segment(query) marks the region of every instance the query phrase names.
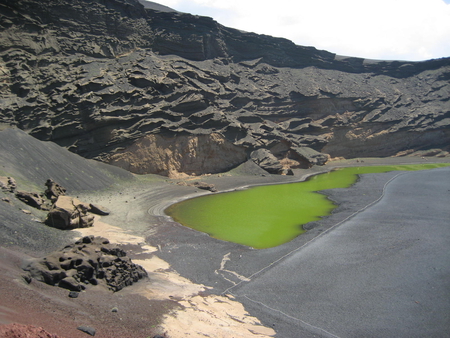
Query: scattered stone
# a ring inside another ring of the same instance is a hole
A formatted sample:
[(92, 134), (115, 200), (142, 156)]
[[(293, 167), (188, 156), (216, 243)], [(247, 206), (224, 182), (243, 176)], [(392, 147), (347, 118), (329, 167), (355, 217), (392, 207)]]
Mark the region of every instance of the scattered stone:
[(92, 336), (95, 336), (96, 332), (96, 330), (94, 328), (87, 326), (82, 325), (82, 326), (77, 327), (77, 329)]
[(110, 214), (110, 211), (106, 208), (102, 206), (97, 204), (91, 204), (93, 203), (89, 204), (89, 208), (88, 211), (95, 214), (102, 216), (105, 216)]
[(90, 236), (86, 236), (72, 244), (67, 246), (61, 250), (52, 253), (42, 259), (32, 261), (23, 269), (30, 272), (32, 277), (42, 282), (77, 292), (84, 290), (89, 285), (102, 285), (115, 292), (138, 281), (138, 280), (147, 276), (147, 272), (140, 266), (133, 263), (124, 250), (110, 243), (106, 238)]
[(74, 291), (70, 291), (69, 293), (69, 297), (72, 298), (78, 298), (79, 294), (79, 292)]
[(60, 195), (54, 203), (52, 208), (48, 214), (44, 224), (63, 230), (68, 230), (78, 228), (84, 228), (92, 226), (94, 222), (94, 216), (89, 214), (88, 213), (88, 206), (77, 199), (69, 196)]
[(22, 209), (22, 212), (29, 215), (32, 214), (31, 211), (24, 209)]
[(11, 201), (8, 197), (4, 197), (3, 199), (2, 197), (2, 201), (6, 202), (7, 203), (11, 203)]
[(118, 308), (117, 307), (113, 307), (111, 310), (111, 312), (117, 313), (118, 312)]
[(217, 192), (217, 190), (214, 185), (215, 184), (209, 184), (205, 182), (196, 182), (192, 185), (200, 189), (204, 190), (208, 190), (212, 192)]

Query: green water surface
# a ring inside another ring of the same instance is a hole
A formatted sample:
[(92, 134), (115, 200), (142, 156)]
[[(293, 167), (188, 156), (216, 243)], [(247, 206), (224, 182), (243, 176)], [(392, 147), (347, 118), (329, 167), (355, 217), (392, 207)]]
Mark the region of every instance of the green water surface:
[(450, 164), (420, 164), (414, 165), (380, 166), (352, 167), (338, 169), (322, 174), (310, 177), (307, 181), (295, 183), (260, 186), (254, 187), (244, 190), (208, 195), (187, 200), (168, 207), (164, 212), (177, 222), (186, 226), (206, 233), (215, 238), (241, 244), (259, 249), (273, 247), (288, 242), (304, 232), (302, 225), (330, 214), (337, 206), (324, 195), (317, 193), (317, 191), (328, 189), (349, 187), (356, 182), (358, 174), (379, 173), (397, 170), (419, 170), (430, 169), (445, 166), (450, 166)]

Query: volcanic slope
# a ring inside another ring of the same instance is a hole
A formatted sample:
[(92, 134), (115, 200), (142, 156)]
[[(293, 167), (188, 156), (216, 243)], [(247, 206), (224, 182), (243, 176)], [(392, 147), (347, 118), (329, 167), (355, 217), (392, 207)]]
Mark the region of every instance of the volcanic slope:
[[(68, 297), (69, 291), (59, 287), (51, 286), (33, 279), (26, 278), (26, 273), (22, 269), (30, 259), (41, 258), (72, 243), (81, 236), (78, 232), (55, 229), (41, 223), (47, 212), (33, 208), (18, 200), (14, 193), (0, 189), (0, 283), (1, 287), (0, 300), (2, 307), (0, 314), (0, 324), (17, 323), (44, 328), (48, 331), (61, 337), (83, 338), (87, 335), (76, 327), (83, 326), (94, 328), (98, 337), (142, 337), (153, 336), (159, 332), (155, 328), (165, 314), (177, 305), (173, 300), (151, 300), (126, 290), (114, 293), (100, 287), (79, 294), (76, 299)], [(42, 142), (18, 129), (8, 129), (0, 131), (0, 176), (13, 177), (16, 181), (18, 190), (44, 192), (46, 179), (51, 178), (67, 189), (66, 195), (91, 194), (101, 191), (113, 191), (120, 194), (119, 183), (122, 188), (136, 181), (135, 177), (125, 170), (95, 161), (85, 159), (51, 142)], [(138, 252), (142, 251), (135, 244), (125, 248), (131, 258), (135, 258), (133, 248)], [(121, 234), (125, 239), (131, 235)], [(116, 312), (110, 312), (115, 306)]]
[[(13, 177), (17, 183), (17, 190), (39, 192), (44, 192), (46, 179), (51, 179), (60, 184), (67, 189), (67, 193), (73, 196), (78, 193), (83, 192), (102, 190), (112, 187), (118, 180), (125, 181), (134, 179), (133, 175), (124, 170), (95, 161), (85, 159), (62, 148), (51, 142), (43, 142), (36, 139), (18, 129), (7, 129), (0, 132), (0, 176)], [(73, 238), (73, 232), (65, 233), (36, 222), (44, 216), (44, 212), (28, 206), (19, 201), (10, 193), (0, 190), (0, 196), (8, 198), (10, 202), (0, 201), (0, 213), (2, 217), (0, 224), (1, 233), (0, 240), (1, 246), (17, 246), (26, 250), (42, 252), (59, 248), (61, 244)], [(24, 213), (23, 208), (32, 211), (31, 215)]]

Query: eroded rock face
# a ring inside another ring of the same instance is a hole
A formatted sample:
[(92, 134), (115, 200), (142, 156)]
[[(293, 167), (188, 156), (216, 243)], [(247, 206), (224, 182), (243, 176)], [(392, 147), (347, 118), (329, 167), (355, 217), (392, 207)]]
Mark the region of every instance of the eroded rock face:
[(113, 165), (119, 166), (132, 172), (141, 174), (154, 173), (170, 176), (175, 176), (179, 173), (185, 173), (189, 175), (199, 175), (205, 173), (214, 173), (226, 171), (240, 164), (245, 161), (247, 157), (246, 152), (244, 147), (234, 145), (219, 134), (213, 133), (209, 135), (182, 135), (170, 137), (165, 137), (161, 135), (148, 135), (136, 141), (133, 145), (110, 156), (108, 162)]
[(147, 273), (141, 266), (134, 264), (124, 251), (115, 245), (109, 243), (108, 239), (101, 237), (87, 236), (82, 238), (73, 244), (67, 246), (61, 250), (52, 253), (42, 259), (33, 261), (27, 264), (23, 270), (30, 272), (31, 277), (48, 284), (57, 286), (68, 289), (72, 291), (80, 291), (86, 289), (86, 285), (103, 285), (113, 291), (118, 291), (130, 285), (147, 276)]
[[(85, 157), (116, 164), (137, 173), (159, 173), (167, 175), (174, 171), (201, 173), (220, 171), (248, 160), (242, 156), (260, 148), (271, 149), (283, 141), (293, 149), (306, 147), (333, 157), (395, 156), (438, 148), (445, 154), (450, 144), (450, 58), (418, 62), (367, 60), (340, 56), (310, 47), (297, 46), (288, 40), (243, 32), (222, 26), (209, 18), (174, 12), (162, 12), (146, 9), (136, 0), (118, 0), (110, 2), (80, 0), (49, 2), (29, 0), (4, 0), (0, 6), (2, 33), (0, 37), (0, 93), (0, 122), (18, 127), (43, 140), (51, 140)], [(205, 155), (211, 148), (198, 148), (195, 153), (182, 151), (183, 145), (197, 138), (200, 145), (213, 134), (224, 139), (224, 144), (242, 148), (237, 157), (230, 156), (229, 148)], [(288, 151), (277, 160), (285, 159), (285, 166), (295, 160), (295, 151)], [(139, 158), (143, 157), (156, 164), (149, 164)], [(324, 162), (315, 160), (305, 166)]]

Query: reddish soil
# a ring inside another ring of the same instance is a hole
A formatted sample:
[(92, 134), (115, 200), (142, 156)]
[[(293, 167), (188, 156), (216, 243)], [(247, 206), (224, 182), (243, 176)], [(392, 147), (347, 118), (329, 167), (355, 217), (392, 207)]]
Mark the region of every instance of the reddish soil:
[(36, 327), (31, 325), (23, 325), (14, 323), (7, 325), (0, 325), (0, 337), (3, 338), (63, 338), (63, 337), (52, 334), (40, 327)]
[[(34, 326), (37, 330), (41, 330), (44, 337), (55, 337), (86, 338), (90, 336), (76, 328), (83, 325), (94, 328), (96, 332), (95, 337), (102, 338), (143, 338), (152, 337), (157, 334), (165, 334), (158, 329), (162, 315), (178, 305), (172, 301), (153, 301), (132, 293), (133, 285), (115, 293), (102, 288), (92, 287), (80, 293), (78, 298), (70, 298), (68, 290), (52, 286), (33, 280), (28, 284), (23, 278), (24, 272), (21, 268), (23, 259), (30, 258), (12, 248), (0, 247), (0, 324), (10, 324), (14, 323)], [(14, 338), (31, 337), (35, 338), (40, 336), (28, 331), (22, 332), (29, 335), (7, 335), (1, 331), (0, 337)], [(112, 308), (117, 308), (117, 312), (113, 312)], [(53, 334), (46, 336), (49, 331)]]

